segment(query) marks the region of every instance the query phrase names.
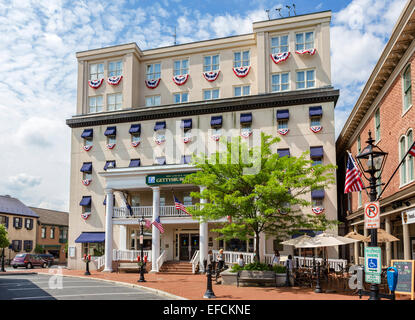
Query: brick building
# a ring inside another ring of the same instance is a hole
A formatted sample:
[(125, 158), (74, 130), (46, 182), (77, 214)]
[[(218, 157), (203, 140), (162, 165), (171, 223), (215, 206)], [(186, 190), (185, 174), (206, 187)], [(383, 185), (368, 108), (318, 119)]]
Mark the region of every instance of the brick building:
[[(413, 99), (412, 88), (415, 65), (414, 59), (415, 55), (415, 1), (408, 1), (392, 33), (390, 38), (345, 125), (337, 140), (336, 144), (338, 167), (338, 201), (339, 215), (346, 225), (346, 233), (353, 230), (368, 236), (368, 230), (364, 230), (363, 208), (365, 203), (369, 201), (366, 191), (344, 194), (345, 169), (347, 158), (347, 150), (351, 152), (354, 158), (365, 148), (369, 130), (375, 140), (375, 144), (388, 154), (383, 172), (378, 184), (387, 182), (414, 141), (415, 119), (415, 111), (413, 107)], [(400, 168), (380, 198), (381, 212), (381, 227), (401, 240), (383, 245), (384, 265), (389, 264), (391, 259), (415, 259), (415, 224), (402, 223), (401, 214), (415, 210), (415, 188), (414, 159), (409, 156)], [(356, 262), (358, 255), (363, 256), (363, 245), (361, 244), (343, 254), (347, 257), (354, 257)], [(379, 195), (384, 185), (377, 188)], [(364, 180), (365, 185), (369, 183)]]

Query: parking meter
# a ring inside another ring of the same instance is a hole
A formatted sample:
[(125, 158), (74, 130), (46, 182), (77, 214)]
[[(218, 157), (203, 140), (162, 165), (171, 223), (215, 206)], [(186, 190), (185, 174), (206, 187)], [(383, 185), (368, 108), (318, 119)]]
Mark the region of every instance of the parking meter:
[(393, 292), (397, 289), (396, 288), (398, 280), (398, 272), (397, 268), (393, 267), (389, 267), (387, 270), (387, 280), (389, 289), (392, 293)]

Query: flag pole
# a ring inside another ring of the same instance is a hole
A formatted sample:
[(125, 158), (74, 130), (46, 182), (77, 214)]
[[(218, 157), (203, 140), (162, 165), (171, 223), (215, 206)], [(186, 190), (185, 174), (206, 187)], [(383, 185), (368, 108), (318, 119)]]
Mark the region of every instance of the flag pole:
[(382, 190), (377, 198), (377, 200), (379, 200), (384, 191), (387, 187), (393, 178), (404, 161), (408, 155), (409, 153), (415, 145), (415, 141), (408, 150), (405, 155), (402, 159), (397, 167), (388, 181), (385, 186)]
[[(353, 162), (353, 164), (359, 172), (360, 174), (360, 168), (358, 168), (354, 159), (351, 152), (347, 150), (346, 150), (348, 154), (351, 158)], [(365, 185), (362, 178), (361, 180), (360, 178), (360, 182), (361, 181), (365, 191), (366, 191), (367, 196), (369, 197), (369, 194)]]

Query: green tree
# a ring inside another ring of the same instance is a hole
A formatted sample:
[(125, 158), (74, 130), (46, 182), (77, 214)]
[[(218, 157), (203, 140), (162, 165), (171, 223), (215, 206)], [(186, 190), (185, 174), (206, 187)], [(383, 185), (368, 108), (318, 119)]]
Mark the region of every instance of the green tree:
[(4, 225), (2, 224), (0, 224), (0, 248), (5, 249), (3, 248), (7, 248), (10, 244), (9, 240), (8, 239), (8, 233)]
[(273, 137), (262, 133), (260, 146), (249, 148), (246, 142), (242, 143), (240, 137), (233, 138), (231, 142), (221, 141), (226, 145), (225, 152), (217, 152), (209, 157), (205, 155), (194, 156), (193, 164), (201, 170), (186, 177), (184, 182), (207, 187), (201, 192), (192, 192), (190, 196), (201, 199), (206, 199), (207, 203), (188, 210), (193, 217), (203, 222), (229, 217), (232, 222), (221, 224), (220, 228), (213, 230), (221, 234), (219, 238), (227, 240), (234, 238), (244, 240), (253, 235), (256, 240), (256, 257), (259, 261), (259, 238), (261, 233), (275, 236), (278, 240), (282, 240), (302, 229), (325, 230), (338, 222), (334, 220), (329, 221), (324, 214), (317, 215), (301, 213), (301, 208), (310, 206), (309, 193), (314, 189), (326, 188), (335, 182), (334, 172), (336, 167), (332, 165), (313, 165), (313, 161), (308, 159), (308, 152), (304, 152), (300, 157), (281, 157), (272, 151), (273, 146), (281, 140), (277, 137)]
[(43, 247), (41, 245), (37, 244), (36, 245), (34, 249), (34, 252), (38, 254), (43, 254), (45, 251)]

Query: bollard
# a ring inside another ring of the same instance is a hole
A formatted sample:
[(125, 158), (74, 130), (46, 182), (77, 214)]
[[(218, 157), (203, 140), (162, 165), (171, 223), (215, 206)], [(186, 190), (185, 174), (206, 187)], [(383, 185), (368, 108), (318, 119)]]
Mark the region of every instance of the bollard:
[(204, 298), (209, 298), (207, 299), (215, 298), (217, 298), (216, 297), (213, 291), (212, 286), (212, 264), (210, 264), (208, 265), (207, 274), (207, 289), (203, 297)]
[(323, 292), (321, 287), (320, 284), (320, 262), (317, 262), (317, 275), (316, 288), (314, 292), (317, 293), (321, 293)]

